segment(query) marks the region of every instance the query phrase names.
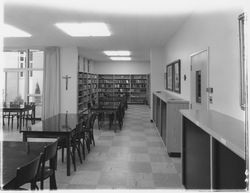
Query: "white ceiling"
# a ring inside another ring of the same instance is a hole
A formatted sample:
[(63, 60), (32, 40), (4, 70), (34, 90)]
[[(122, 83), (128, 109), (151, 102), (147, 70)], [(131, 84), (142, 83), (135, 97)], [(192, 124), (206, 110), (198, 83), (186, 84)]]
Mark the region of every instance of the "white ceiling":
[[(4, 6), (4, 23), (13, 25), (31, 34), (32, 38), (4, 38), (4, 48), (43, 48), (47, 46), (78, 46), (80, 54), (90, 59), (98, 61), (105, 61), (110, 60), (101, 52), (105, 50), (128, 50), (132, 51), (132, 60), (137, 61), (149, 61), (150, 48), (160, 46), (164, 46), (168, 40), (178, 29), (185, 21), (185, 20), (191, 13), (193, 9), (193, 5), (190, 0), (188, 4), (180, 4), (180, 0), (175, 0), (174, 4), (167, 0), (163, 1), (156, 0), (152, 1), (139, 1), (99, 0), (99, 2), (96, 0), (40, 0), (7, 0)], [(103, 22), (107, 23), (112, 33), (111, 37), (71, 37), (64, 33), (53, 25), (58, 22)]]

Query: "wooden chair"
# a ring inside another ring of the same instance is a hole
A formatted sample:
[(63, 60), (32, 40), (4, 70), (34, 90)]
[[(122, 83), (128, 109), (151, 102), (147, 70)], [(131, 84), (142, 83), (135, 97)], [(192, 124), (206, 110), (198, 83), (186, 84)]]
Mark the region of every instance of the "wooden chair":
[[(54, 142), (44, 147), (44, 150), (41, 158), (39, 170), (36, 177), (36, 181), (39, 181), (40, 183), (40, 189), (43, 190), (44, 188), (44, 180), (47, 180), (45, 179), (50, 178), (50, 189), (57, 189), (56, 181), (55, 172), (57, 165), (57, 152), (58, 140), (57, 140)], [(48, 161), (49, 163), (49, 165), (45, 165), (47, 164)], [(36, 187), (38, 188), (37, 185)]]
[(16, 177), (9, 183), (4, 187), (3, 188), (3, 189), (12, 190), (24, 190), (24, 189), (20, 187), (27, 183), (30, 183), (31, 185), (31, 190), (34, 190), (36, 186), (35, 184), (36, 178), (39, 168), (39, 164), (41, 160), (42, 154), (42, 152), (40, 155), (33, 160), (27, 164), (21, 167), (17, 168)]
[(94, 125), (97, 115), (96, 113), (92, 113), (85, 126), (83, 130), (86, 135), (85, 134), (86, 138), (86, 144), (88, 151), (89, 153), (90, 151), (90, 146), (93, 142), (94, 147), (95, 145), (94, 134), (93, 129)]
[[(34, 118), (35, 112), (35, 103), (31, 103), (27, 104), (25, 103), (24, 105), (25, 107), (31, 109), (25, 113), (27, 114), (24, 114), (23, 119), (24, 121), (25, 119), (26, 123), (26, 127), (27, 126), (27, 122), (30, 120), (32, 125), (33, 124), (35, 123), (35, 116)], [(23, 120), (23, 125), (24, 123), (24, 122)]]
[[(77, 150), (79, 158), (81, 164), (82, 163), (81, 150), (80, 150), (82, 145), (81, 142), (82, 141), (78, 139), (80, 139), (82, 134), (81, 131), (82, 129), (80, 125), (78, 124), (75, 129), (72, 133), (70, 142), (70, 146), (71, 150), (70, 153), (72, 161), (74, 167), (74, 171), (76, 171), (76, 166), (75, 153)], [(66, 140), (63, 138), (62, 138), (59, 140), (58, 149), (61, 149), (62, 153), (62, 162), (64, 162), (64, 148), (66, 148)]]
[(85, 161), (85, 150), (86, 136), (84, 130), (85, 126), (84, 128), (84, 123), (83, 121), (79, 121), (81, 122), (76, 126), (79, 128), (78, 132), (80, 132), (76, 135), (75, 139), (76, 143), (81, 146), (82, 150), (83, 158)]

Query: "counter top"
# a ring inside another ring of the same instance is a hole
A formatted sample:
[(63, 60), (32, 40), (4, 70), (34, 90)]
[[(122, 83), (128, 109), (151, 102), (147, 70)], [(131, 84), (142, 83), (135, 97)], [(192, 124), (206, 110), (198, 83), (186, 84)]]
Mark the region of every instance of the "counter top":
[(157, 91), (153, 93), (154, 95), (158, 97), (162, 100), (167, 103), (178, 103), (176, 102), (181, 103), (188, 103), (188, 101), (175, 96), (162, 91)]
[(244, 159), (245, 159), (245, 131), (244, 122), (224, 114), (211, 110), (207, 111), (191, 110), (180, 110), (181, 114), (185, 117), (187, 118), (199, 127), (217, 140), (239, 156)]

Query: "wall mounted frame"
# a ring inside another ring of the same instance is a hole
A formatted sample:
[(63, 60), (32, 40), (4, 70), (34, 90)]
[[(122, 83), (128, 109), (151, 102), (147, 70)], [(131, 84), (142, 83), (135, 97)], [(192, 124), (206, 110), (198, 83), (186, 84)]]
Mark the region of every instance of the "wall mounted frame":
[(176, 92), (177, 93), (181, 93), (181, 60), (179, 59), (171, 63), (166, 66), (166, 89), (172, 91)]

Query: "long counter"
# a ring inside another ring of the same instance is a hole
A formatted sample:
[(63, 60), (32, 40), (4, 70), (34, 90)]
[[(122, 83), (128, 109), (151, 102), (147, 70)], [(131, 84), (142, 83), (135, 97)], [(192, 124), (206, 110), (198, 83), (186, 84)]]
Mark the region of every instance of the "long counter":
[(218, 112), (211, 110), (207, 111), (191, 110), (180, 110), (182, 117), (182, 152), (181, 150), (182, 158), (182, 184), (188, 189), (213, 189), (217, 190), (226, 189), (246, 189), (246, 184), (245, 180), (246, 178), (245, 172), (246, 168), (246, 147), (245, 140), (246, 134), (244, 124), (244, 122)]
[(211, 110), (205, 112), (197, 110), (180, 110), (181, 114), (187, 118), (207, 133), (216, 139), (243, 159), (245, 159), (245, 133), (244, 122), (236, 119), (234, 118), (218, 112)]

